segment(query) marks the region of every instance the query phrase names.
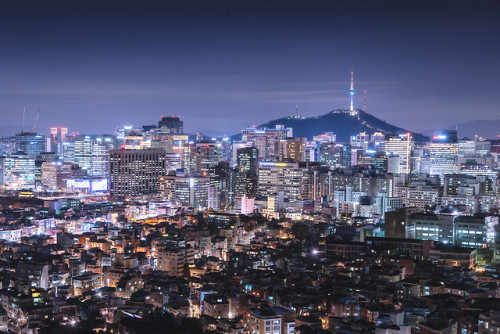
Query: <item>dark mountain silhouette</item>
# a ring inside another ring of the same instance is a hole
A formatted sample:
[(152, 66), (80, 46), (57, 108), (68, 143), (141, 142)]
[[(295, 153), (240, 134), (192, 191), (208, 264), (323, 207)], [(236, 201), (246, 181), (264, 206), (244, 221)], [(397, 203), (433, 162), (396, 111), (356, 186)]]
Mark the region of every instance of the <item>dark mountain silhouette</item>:
[[(412, 132), (402, 128), (392, 125), (368, 113), (357, 109), (353, 115), (348, 111), (344, 110), (334, 110), (326, 114), (314, 117), (302, 118), (304, 117), (287, 117), (274, 120), (260, 125), (259, 128), (274, 128), (277, 124), (282, 124), (286, 127), (293, 127), (293, 137), (306, 137), (310, 139), (317, 135), (327, 132), (332, 132), (336, 134), (338, 141), (349, 141), (351, 136), (361, 132), (365, 132), (372, 133), (376, 132), (389, 133), (401, 133)], [(429, 138), (421, 134), (414, 133), (415, 140), (419, 142), (424, 142), (429, 140)], [(235, 139), (239, 138), (235, 135)]]

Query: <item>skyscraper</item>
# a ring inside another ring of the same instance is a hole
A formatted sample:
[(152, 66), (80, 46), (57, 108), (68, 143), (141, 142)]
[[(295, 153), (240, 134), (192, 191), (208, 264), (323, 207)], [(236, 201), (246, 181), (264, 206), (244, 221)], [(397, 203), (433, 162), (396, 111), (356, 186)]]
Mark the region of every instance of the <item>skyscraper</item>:
[(438, 134), (433, 135), (429, 146), (430, 156), (430, 175), (439, 175), (442, 183), (444, 182), (444, 175), (456, 173), (458, 169), (457, 163), (459, 144), (458, 145), (457, 132), (454, 130), (445, 130)]
[(15, 139), (15, 145), (16, 151), (26, 153), (30, 158), (34, 159), (41, 153), (45, 151), (45, 137), (43, 134), (39, 134), (32, 132), (24, 132), (16, 134)]
[(256, 173), (258, 165), (258, 149), (254, 147), (245, 147), (237, 149), (237, 165), (241, 171), (251, 172)]
[(161, 134), (183, 134), (183, 121), (180, 120), (180, 116), (162, 116), (161, 120), (158, 123), (158, 132)]
[(50, 142), (50, 151), (62, 156), (63, 154), (63, 145), (66, 140), (66, 137), (68, 133), (68, 129), (65, 127), (51, 127), (50, 130), (51, 135)]
[(6, 157), (0, 157), (0, 184), (7, 189), (17, 190), (26, 189), (33, 189), (35, 186), (35, 160), (27, 154), (23, 152), (18, 152)]
[(109, 150), (116, 149), (116, 144), (115, 137), (111, 135), (104, 135), (98, 136), (92, 135), (82, 135), (75, 138), (74, 149), (74, 162), (78, 164), (82, 169), (86, 170), (89, 176), (107, 176), (109, 168)]
[(275, 141), (284, 138), (289, 138), (293, 137), (293, 132), (292, 128), (286, 128), (282, 125), (276, 125), (276, 129), (258, 129), (254, 127), (243, 129), (241, 133), (243, 142), (247, 142), (252, 143), (252, 146), (256, 147), (259, 151), (259, 159), (268, 159), (276, 157), (277, 153), (275, 151), (276, 147), (275, 145)]
[(222, 159), (222, 154), (220, 148), (216, 143), (206, 142), (201, 142), (189, 146), (189, 158), (186, 164), (188, 174), (193, 174), (197, 173), (199, 174), (208, 173), (209, 169), (210, 168), (218, 164)]
[(110, 188), (112, 196), (120, 197), (146, 195), (156, 193), (158, 189), (158, 180), (160, 176), (165, 174), (165, 151), (161, 149), (127, 150), (122, 150), (111, 150), (109, 154), (110, 158)]
[(391, 166), (391, 171), (395, 173), (407, 174), (411, 172), (411, 157), (413, 150), (414, 146), (414, 142), (412, 137), (410, 133), (397, 135), (393, 134), (387, 134), (385, 138), (383, 149), (387, 156), (399, 156), (399, 168), (395, 168), (398, 166)]

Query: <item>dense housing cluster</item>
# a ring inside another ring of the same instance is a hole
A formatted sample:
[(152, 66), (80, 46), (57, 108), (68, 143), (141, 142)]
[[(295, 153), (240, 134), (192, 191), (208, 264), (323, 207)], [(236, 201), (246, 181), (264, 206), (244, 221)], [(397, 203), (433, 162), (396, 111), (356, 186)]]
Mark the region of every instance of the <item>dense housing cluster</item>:
[[(412, 133), (383, 133), (377, 128), (339, 141), (331, 131), (309, 138), (294, 138), (292, 128), (277, 124), (274, 128), (249, 127), (234, 137), (207, 138), (202, 134), (188, 135), (179, 116), (167, 116), (155, 125), (119, 128), (114, 135), (85, 135), (68, 133), (66, 128), (52, 128), (49, 137), (28, 131), (1, 140), (0, 179), (2, 194), (0, 201), (0, 331), (24, 333), (98, 332), (119, 333), (205, 333), (262, 334), (354, 333), (396, 334), (411, 333), (500, 333), (500, 224), (499, 140), (478, 137), (458, 139), (456, 131), (443, 131), (422, 142)], [(333, 111), (356, 118), (360, 111)]]

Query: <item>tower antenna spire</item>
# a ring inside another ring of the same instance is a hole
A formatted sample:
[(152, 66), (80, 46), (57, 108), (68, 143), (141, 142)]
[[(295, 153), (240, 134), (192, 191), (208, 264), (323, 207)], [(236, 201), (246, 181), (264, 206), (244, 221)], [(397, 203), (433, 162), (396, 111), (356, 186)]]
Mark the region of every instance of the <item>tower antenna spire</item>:
[(367, 91), (365, 88), (364, 93), (364, 108), (363, 106), (364, 112), (367, 112)]
[(349, 94), (350, 96), (350, 112), (352, 113), (354, 110), (354, 99), (353, 101), (354, 95), (354, 72), (352, 69), (351, 74), (351, 81)]

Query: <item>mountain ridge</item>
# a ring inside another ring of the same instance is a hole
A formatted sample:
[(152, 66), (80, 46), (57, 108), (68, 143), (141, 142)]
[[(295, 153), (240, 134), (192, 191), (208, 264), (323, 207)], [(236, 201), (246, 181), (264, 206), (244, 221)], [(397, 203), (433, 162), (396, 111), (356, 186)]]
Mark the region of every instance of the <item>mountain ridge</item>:
[[(298, 116), (293, 116), (285, 117), (269, 121), (258, 126), (258, 128), (273, 128), (277, 125), (281, 124), (287, 127), (292, 127), (294, 137), (305, 137), (311, 140), (313, 136), (328, 132), (332, 132), (336, 134), (337, 140), (346, 142), (349, 141), (351, 136), (361, 132), (404, 133), (409, 132), (413, 133), (417, 142), (424, 142), (429, 140), (429, 137), (410, 131), (404, 129), (388, 123), (362, 110), (355, 110), (353, 113), (348, 110), (336, 109), (325, 114), (306, 118)], [(238, 135), (232, 137), (237, 138)]]

